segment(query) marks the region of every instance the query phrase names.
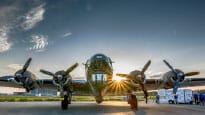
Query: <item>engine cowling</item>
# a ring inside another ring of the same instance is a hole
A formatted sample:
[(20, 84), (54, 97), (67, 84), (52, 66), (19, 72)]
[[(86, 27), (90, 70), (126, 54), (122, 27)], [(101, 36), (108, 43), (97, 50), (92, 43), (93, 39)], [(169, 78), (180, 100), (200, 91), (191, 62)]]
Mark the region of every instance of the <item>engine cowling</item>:
[(173, 88), (174, 87), (174, 83), (176, 82), (180, 82), (178, 83), (181, 84), (183, 83), (185, 79), (185, 75), (183, 71), (182, 73), (182, 71), (178, 69), (174, 70), (178, 73), (176, 74), (171, 71), (168, 72), (164, 74), (162, 78), (165, 84), (163, 85), (165, 85), (164, 88)]
[(142, 83), (143, 84), (147, 83), (146, 82), (146, 76), (142, 73), (141, 72), (141, 71), (136, 70), (131, 72), (130, 72), (129, 76), (133, 78), (133, 82), (136, 82), (138, 84)]
[(66, 73), (63, 71), (60, 71), (56, 72), (54, 77), (53, 78), (53, 84), (59, 87), (61, 88), (59, 89), (61, 89), (71, 81), (71, 76), (69, 75), (65, 76), (64, 74)]
[(14, 76), (14, 82), (19, 85), (23, 86), (26, 90), (28, 92), (31, 90), (35, 89), (35, 77), (31, 72), (27, 71), (22, 74), (22, 71), (21, 73), (22, 70), (20, 70), (16, 72)]

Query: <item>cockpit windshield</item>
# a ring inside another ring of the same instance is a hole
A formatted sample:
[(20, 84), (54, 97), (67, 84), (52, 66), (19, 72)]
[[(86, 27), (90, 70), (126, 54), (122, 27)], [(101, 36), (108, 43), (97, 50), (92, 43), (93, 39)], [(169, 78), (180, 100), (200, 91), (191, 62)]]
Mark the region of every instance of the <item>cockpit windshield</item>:
[(92, 81), (95, 82), (103, 82), (107, 81), (107, 75), (105, 74), (92, 74)]

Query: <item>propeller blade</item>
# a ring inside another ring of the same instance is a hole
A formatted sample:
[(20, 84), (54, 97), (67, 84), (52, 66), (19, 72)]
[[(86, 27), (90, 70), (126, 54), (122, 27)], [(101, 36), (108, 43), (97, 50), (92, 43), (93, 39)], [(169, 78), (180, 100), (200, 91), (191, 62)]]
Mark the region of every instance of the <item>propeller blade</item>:
[(47, 75), (54, 76), (55, 76), (55, 74), (51, 72), (41, 69), (40, 68), (40, 72)]
[(165, 60), (163, 60), (164, 62), (172, 71), (172, 73), (173, 71), (176, 75), (177, 73), (173, 67)]
[(24, 65), (22, 70), (22, 74), (26, 71), (30, 64), (32, 60), (32, 58), (29, 58)]
[(149, 60), (144, 66), (141, 72), (144, 74), (145, 71), (147, 70), (151, 63), (151, 60)]
[(141, 90), (142, 90), (144, 94), (145, 101), (147, 104), (148, 99), (147, 101), (148, 94), (147, 90), (144, 84), (140, 84), (141, 88)]
[(180, 85), (181, 84), (177, 81), (175, 81), (174, 83), (173, 94), (176, 95), (178, 89)]
[(199, 72), (189, 72), (184, 75), (186, 76), (190, 76), (199, 75), (201, 73)]
[(68, 68), (66, 71), (65, 75), (67, 75), (76, 68), (76, 67), (80, 64), (76, 63), (75, 64)]

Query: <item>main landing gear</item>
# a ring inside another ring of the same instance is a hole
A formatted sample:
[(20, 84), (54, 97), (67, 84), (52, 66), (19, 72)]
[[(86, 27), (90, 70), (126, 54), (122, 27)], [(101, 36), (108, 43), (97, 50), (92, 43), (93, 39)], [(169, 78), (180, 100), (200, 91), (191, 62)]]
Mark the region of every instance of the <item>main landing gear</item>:
[(129, 94), (128, 100), (128, 104), (130, 104), (131, 109), (136, 110), (138, 110), (138, 101), (135, 95), (131, 94), (130, 96)]
[(71, 104), (71, 94), (67, 94), (69, 95), (64, 95), (64, 100), (61, 101), (61, 106), (62, 110), (67, 110), (68, 109), (68, 105)]
[(66, 95), (64, 95), (64, 100), (61, 101), (61, 106), (62, 110), (67, 110), (68, 108), (68, 96)]

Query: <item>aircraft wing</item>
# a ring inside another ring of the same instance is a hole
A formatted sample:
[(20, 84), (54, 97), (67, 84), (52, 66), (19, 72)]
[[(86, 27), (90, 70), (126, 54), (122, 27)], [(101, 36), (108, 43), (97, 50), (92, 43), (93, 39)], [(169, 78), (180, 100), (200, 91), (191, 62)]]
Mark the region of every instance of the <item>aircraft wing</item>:
[[(200, 86), (205, 86), (205, 78), (186, 78), (182, 84), (181, 83), (180, 87), (185, 87)], [(162, 79), (148, 79), (147, 78), (146, 83), (145, 85), (148, 90), (154, 90), (158, 89), (163, 88), (163, 83), (164, 83)]]
[(53, 84), (53, 80), (51, 79), (38, 79), (37, 82), (40, 88), (43, 89), (49, 89), (56, 90), (59, 88)]
[[(54, 89), (58, 90), (58, 87), (53, 84), (53, 80), (51, 79), (41, 79), (37, 80), (38, 85), (39, 83), (40, 88), (45, 89)], [(88, 86), (87, 87), (87, 82), (84, 80), (72, 80), (72, 84), (74, 91), (81, 91), (85, 90)]]
[(161, 87), (162, 87), (163, 83), (163, 80), (161, 79), (146, 79), (146, 83), (145, 86), (147, 89), (148, 90), (155, 90)]
[(10, 80), (15, 78), (12, 76), (2, 76), (4, 77), (0, 77), (0, 86), (7, 87), (13, 87), (18, 88), (22, 88), (22, 86), (18, 85), (11, 81), (13, 80)]
[(80, 93), (78, 94), (86, 93), (87, 94), (91, 92), (90, 86), (89, 85), (87, 81), (85, 80), (74, 80), (72, 81), (74, 92), (75, 93)]
[[(85, 80), (72, 80), (73, 91), (75, 92), (82, 93), (88, 93), (90, 90), (90, 88), (88, 84)], [(53, 80), (51, 79), (40, 79), (38, 80), (37, 80), (40, 87), (40, 88), (45, 89), (50, 89), (57, 90), (60, 88), (58, 87), (53, 84)]]
[[(72, 80), (72, 84), (74, 91), (90, 92), (89, 91), (90, 89), (86, 81), (84, 80)], [(38, 85), (39, 88), (43, 89), (47, 89), (58, 90), (58, 87), (53, 84), (53, 80), (51, 79), (37, 79), (36, 81)], [(12, 81), (13, 78), (14, 80), (14, 77), (12, 76), (2, 76), (4, 77), (0, 77), (0, 86), (7, 87), (22, 88), (24, 88), (20, 85), (19, 85)]]
[(198, 86), (205, 86), (205, 78), (185, 78), (185, 80), (181, 85), (181, 87), (185, 87)]
[[(14, 80), (14, 77), (12, 76), (2, 76), (4, 77), (0, 77), (0, 86), (7, 87), (22, 88), (24, 88), (20, 85), (19, 85), (12, 81), (13, 78)], [(57, 89), (53, 84), (52, 81), (52, 79), (41, 79), (37, 80), (37, 82), (38, 83), (41, 88), (42, 86), (46, 88)]]

